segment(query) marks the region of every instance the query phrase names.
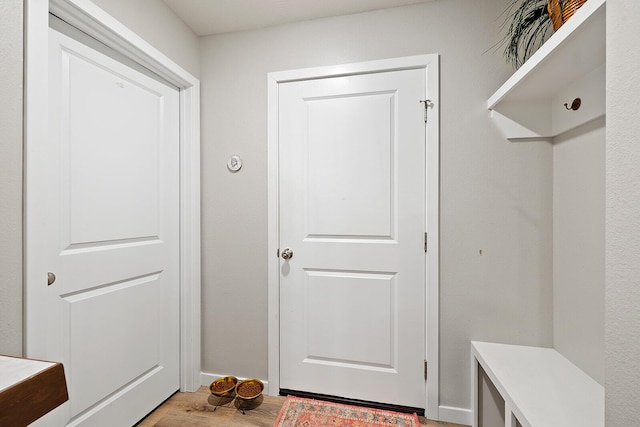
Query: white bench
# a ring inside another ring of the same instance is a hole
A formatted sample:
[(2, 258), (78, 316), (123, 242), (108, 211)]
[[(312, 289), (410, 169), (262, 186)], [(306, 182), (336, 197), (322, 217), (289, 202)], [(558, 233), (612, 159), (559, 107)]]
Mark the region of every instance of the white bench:
[(505, 402), (505, 427), (516, 427), (518, 422), (524, 427), (604, 427), (604, 388), (554, 349), (471, 341), (472, 403), (473, 427), (479, 426), (478, 404), (479, 366), (483, 369)]

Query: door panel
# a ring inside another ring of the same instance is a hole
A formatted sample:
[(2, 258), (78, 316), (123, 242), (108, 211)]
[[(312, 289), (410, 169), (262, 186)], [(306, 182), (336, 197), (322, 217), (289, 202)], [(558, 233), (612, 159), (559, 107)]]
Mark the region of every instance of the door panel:
[[(152, 370), (161, 364), (159, 326), (163, 317), (159, 311), (161, 286), (158, 273), (145, 277), (131, 280), (68, 296), (62, 298), (69, 304), (70, 320), (70, 356), (72, 361), (77, 361), (71, 365), (73, 377), (70, 394), (76, 398), (71, 400), (72, 413), (79, 413), (107, 397), (110, 393), (123, 387), (132, 380)], [(103, 373), (97, 383), (96, 369), (98, 365)], [(95, 331), (102, 331), (98, 336)]]
[[(308, 291), (305, 313), (306, 335), (308, 342), (307, 356), (305, 362), (329, 365), (338, 364), (366, 370), (393, 369), (397, 351), (395, 347), (396, 335), (394, 329), (397, 312), (395, 305), (393, 278), (393, 274), (331, 271), (305, 271), (306, 281), (305, 287)], [(377, 314), (371, 317), (372, 312)]]
[(425, 126), (419, 101), (425, 97), (425, 70), (405, 70), (390, 72), (292, 82), (279, 84), (279, 149), (280, 249), (292, 248), (294, 257), (281, 261), (280, 294), (280, 388), (421, 408), (426, 404), (423, 373), (425, 350), (425, 257), (423, 240), (425, 219)]
[(29, 221), (46, 224), (41, 235), (28, 234), (27, 242), (45, 277), (48, 270), (58, 276), (53, 284), (31, 282), (28, 286), (27, 305), (27, 356), (64, 362), (70, 400), (43, 422), (52, 425), (81, 425), (94, 426), (133, 425), (179, 388), (179, 102), (177, 90), (128, 67), (57, 31), (49, 29), (49, 139), (44, 156), (31, 159), (28, 187), (33, 202), (47, 208), (29, 211), (35, 216)]
[[(391, 172), (393, 164), (393, 139), (390, 131), (393, 119), (394, 93), (376, 94), (366, 93), (341, 97), (330, 97), (306, 100), (309, 121), (308, 152), (306, 156), (308, 163), (308, 185), (306, 191), (309, 198), (309, 224), (308, 235), (315, 237), (332, 236), (368, 238), (375, 237), (391, 237), (393, 201)], [(363, 141), (364, 147), (351, 141)]]
[[(98, 64), (88, 61), (74, 52), (62, 51), (62, 61), (67, 64), (61, 77), (65, 82), (73, 82), (62, 95), (62, 123), (73, 123), (72, 127), (63, 130), (66, 134), (62, 141), (62, 149), (68, 152), (68, 178), (70, 244), (112, 241), (158, 235), (159, 190), (158, 186), (160, 169), (159, 158), (158, 135), (163, 133), (162, 108), (162, 94), (129, 81)], [(86, 99), (101, 100), (88, 105)], [(122, 137), (123, 128), (127, 130), (127, 138)]]

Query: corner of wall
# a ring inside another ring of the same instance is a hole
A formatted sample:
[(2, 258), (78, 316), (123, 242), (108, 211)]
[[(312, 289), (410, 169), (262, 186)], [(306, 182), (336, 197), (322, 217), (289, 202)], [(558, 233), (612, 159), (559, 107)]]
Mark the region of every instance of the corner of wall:
[(23, 45), (23, 2), (19, 0), (5, 0), (0, 3), (0, 56), (2, 60), (0, 64), (0, 114), (3, 123), (0, 132), (0, 198), (3, 202), (0, 206), (0, 289), (0, 353), (17, 356), (22, 356), (23, 323), (22, 300), (23, 291), (22, 282), (22, 129)]

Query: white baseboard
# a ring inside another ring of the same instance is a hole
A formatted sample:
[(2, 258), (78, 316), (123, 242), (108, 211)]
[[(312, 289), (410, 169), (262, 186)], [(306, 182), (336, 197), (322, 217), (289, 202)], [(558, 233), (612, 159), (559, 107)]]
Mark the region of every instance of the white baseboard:
[[(223, 374), (225, 375), (220, 374), (201, 372), (200, 376), (201, 378), (201, 385), (208, 387), (214, 380), (219, 378), (230, 374)], [(264, 395), (270, 395), (269, 390), (269, 384), (267, 380), (260, 379), (264, 385)], [(246, 377), (237, 377), (239, 381), (247, 379)]]
[(466, 425), (470, 426), (472, 423), (472, 412), (470, 409), (454, 407), (440, 405), (438, 410), (439, 420), (440, 421)]

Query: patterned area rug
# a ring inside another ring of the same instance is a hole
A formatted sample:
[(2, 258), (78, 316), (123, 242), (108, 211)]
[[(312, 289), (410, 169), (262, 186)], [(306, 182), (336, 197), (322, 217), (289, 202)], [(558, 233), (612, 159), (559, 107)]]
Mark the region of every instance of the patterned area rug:
[(419, 421), (416, 414), (406, 414), (376, 409), (352, 406), (317, 400), (313, 400), (288, 396), (273, 427), (386, 427), (390, 426), (409, 427), (419, 427)]

